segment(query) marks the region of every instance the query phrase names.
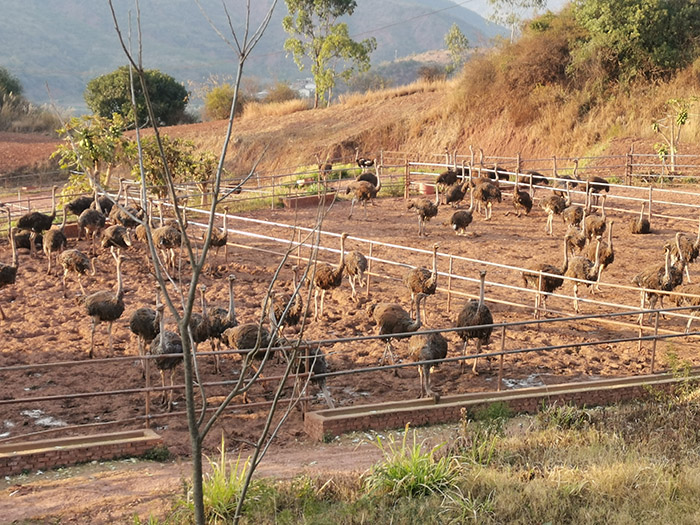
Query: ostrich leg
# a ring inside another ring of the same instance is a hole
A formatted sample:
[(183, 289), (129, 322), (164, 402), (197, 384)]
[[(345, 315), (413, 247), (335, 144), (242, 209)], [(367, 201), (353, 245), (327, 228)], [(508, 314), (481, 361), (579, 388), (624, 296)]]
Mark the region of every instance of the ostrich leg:
[(94, 344), (94, 338), (96, 326), (96, 320), (93, 316), (91, 334), (91, 344), (89, 352), (89, 358), (93, 358)]

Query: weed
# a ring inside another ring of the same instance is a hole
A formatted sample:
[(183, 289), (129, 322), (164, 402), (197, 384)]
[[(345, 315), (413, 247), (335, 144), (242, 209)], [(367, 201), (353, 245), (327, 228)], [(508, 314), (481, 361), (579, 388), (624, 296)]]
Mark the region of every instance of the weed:
[(589, 425), (591, 421), (590, 417), (585, 409), (581, 409), (573, 405), (557, 405), (556, 403), (548, 406), (543, 405), (536, 418), (541, 428), (548, 429), (574, 429), (579, 430), (583, 429)]
[(484, 422), (477, 422), (469, 420), (466, 409), (462, 409), (458, 436), (451, 445), (452, 452), (458, 455), (464, 460), (472, 464), (489, 465), (494, 457), (502, 430), (503, 425), (503, 421), (499, 419), (489, 419)]
[(159, 462), (163, 462), (167, 461), (171, 458), (171, 454), (167, 446), (163, 445), (158, 445), (146, 451), (141, 457), (142, 459), (147, 460)]
[(415, 429), (413, 433), (413, 444), (406, 444), (410, 429), (407, 424), (400, 446), (396, 443), (393, 437), (384, 442), (378, 436), (377, 445), (382, 452), (384, 457), (383, 461), (373, 467), (364, 479), (364, 487), (370, 494), (379, 495), (388, 495), (394, 498), (423, 496), (437, 492), (442, 493), (449, 489), (454, 487), (459, 467), (452, 457), (446, 456), (436, 459), (436, 453), (443, 447), (444, 443), (438, 445), (427, 451), (423, 451), (424, 443), (416, 440)]

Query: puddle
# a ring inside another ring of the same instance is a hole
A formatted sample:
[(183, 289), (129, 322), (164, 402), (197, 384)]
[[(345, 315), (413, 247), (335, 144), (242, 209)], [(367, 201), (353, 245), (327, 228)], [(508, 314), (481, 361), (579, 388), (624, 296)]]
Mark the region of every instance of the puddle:
[(40, 426), (49, 427), (58, 427), (67, 426), (66, 422), (56, 419), (51, 416), (44, 415), (43, 411), (39, 409), (33, 410), (26, 410), (21, 412), (20, 414), (35, 420), (35, 423)]
[(505, 386), (510, 389), (514, 389), (532, 387), (542, 386), (546, 385), (541, 381), (539, 374), (533, 374), (523, 379), (504, 379), (502, 380)]

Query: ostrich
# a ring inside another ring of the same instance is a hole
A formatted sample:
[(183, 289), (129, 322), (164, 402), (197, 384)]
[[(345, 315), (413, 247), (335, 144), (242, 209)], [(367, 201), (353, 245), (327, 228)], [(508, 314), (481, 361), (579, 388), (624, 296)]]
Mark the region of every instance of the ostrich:
[[(14, 234), (13, 229), (11, 226), (11, 212), (8, 206), (5, 211), (7, 212), (8, 218), (9, 240), (12, 251), (12, 263), (10, 264), (0, 263), (0, 290), (10, 285), (15, 284), (18, 267), (18, 257), (17, 248), (14, 241)], [(1, 306), (0, 307), (0, 315), (3, 320), (6, 320), (6, 316)]]
[(167, 411), (171, 412), (174, 387), (174, 377), (177, 366), (183, 361), (183, 349), (181, 337), (176, 333), (165, 329), (164, 324), (164, 304), (158, 304), (156, 308), (160, 318), (159, 327), (159, 335), (152, 340), (150, 347), (150, 355), (158, 356), (154, 360), (160, 374), (163, 394), (161, 403), (166, 404), (165, 372), (170, 370), (170, 387), (167, 394)]
[(564, 275), (569, 278), (573, 279), (574, 305), (575, 311), (578, 315), (579, 311), (578, 288), (582, 280), (586, 286), (590, 286), (591, 282), (596, 281), (599, 275), (600, 259), (600, 249), (601, 239), (599, 235), (596, 239), (596, 245), (595, 258), (591, 260), (583, 256), (577, 256), (571, 257), (568, 261), (567, 267)]
[[(590, 190), (591, 194), (595, 195), (596, 204), (597, 206), (598, 197), (601, 192), (609, 193), (610, 183), (604, 178), (597, 176), (589, 175), (586, 180), (587, 185)], [(577, 173), (578, 169), (578, 159), (574, 159), (574, 172)]]
[(672, 265), (681, 260), (685, 269), (687, 280), (690, 284), (691, 281), (689, 273), (689, 264), (695, 262), (699, 254), (700, 242), (700, 231), (699, 229), (698, 236), (695, 240), (688, 235), (680, 232), (676, 233), (675, 237), (664, 244), (664, 248), (670, 249), (670, 260)]
[(63, 211), (62, 223), (59, 228), (52, 228), (45, 232), (43, 236), (43, 250), (48, 260), (47, 274), (50, 274), (52, 263), (52, 255), (57, 252), (59, 253), (67, 247), (67, 239), (64, 233), (64, 231), (67, 219), (67, 210), (64, 206)]
[[(422, 324), (420, 313), (420, 302), (426, 298), (426, 294), (419, 293), (415, 295), (414, 304), (412, 310), (416, 311), (416, 317), (414, 321), (410, 314), (403, 309), (399, 304), (393, 303), (386, 303), (370, 304), (367, 309), (368, 313), (375, 321), (378, 335), (400, 334), (417, 331)], [(388, 354), (394, 364), (395, 360), (393, 352), (392, 339), (408, 337), (408, 335), (390, 337), (386, 339), (386, 347), (379, 364), (383, 365)], [(399, 376), (395, 369), (394, 374)]]
[(340, 239), (340, 258), (338, 266), (334, 267), (326, 263), (318, 263), (315, 269), (312, 283), (314, 290), (314, 320), (318, 320), (319, 315), (318, 302), (318, 298), (319, 292), (321, 297), (320, 315), (323, 315), (324, 298), (327, 290), (339, 287), (342, 282), (343, 273), (345, 266), (345, 240), (349, 234), (342, 233)]
[(268, 347), (270, 346), (271, 340), (268, 330), (258, 323), (245, 323), (228, 329), (223, 334), (223, 339), (227, 342), (229, 347), (241, 351), (245, 356), (246, 362), (250, 359), (261, 360), (265, 359), (269, 355)]
[(116, 224), (106, 228), (103, 232), (101, 240), (101, 245), (103, 249), (110, 248), (116, 248), (117, 255), (120, 255), (122, 249), (127, 249), (132, 245), (129, 230), (122, 225)]
[(436, 186), (441, 187), (448, 187), (453, 185), (458, 182), (459, 172), (454, 168), (448, 168), (447, 170), (440, 173), (436, 179)]
[(640, 215), (638, 219), (633, 219), (630, 223), (630, 230), (632, 234), (649, 234), (651, 230), (650, 229), (650, 212), (648, 218), (644, 218), (644, 211), (646, 203), (642, 202), (641, 208)]
[(567, 229), (565, 236), (565, 243), (573, 256), (575, 247), (580, 253), (584, 248), (588, 240), (583, 230), (583, 224), (585, 220), (585, 210), (584, 208), (582, 217), (578, 227), (575, 225), (570, 225)]
[[(134, 311), (129, 318), (129, 326), (132, 333), (136, 336), (138, 343), (138, 355), (141, 357), (145, 356), (146, 349), (160, 333), (160, 322), (163, 311), (146, 307), (141, 307)], [(160, 286), (156, 286), (156, 309), (160, 302)], [(140, 362), (142, 369), (145, 369), (144, 362), (141, 358)]]
[(553, 235), (553, 219), (554, 215), (560, 215), (566, 209), (567, 205), (565, 198), (561, 195), (553, 194), (541, 201), (540, 205), (542, 208), (548, 215), (545, 227), (545, 232), (549, 235)]
[(228, 247), (228, 208), (224, 206), (223, 226), (222, 230), (217, 229), (213, 229), (212, 231), (210, 243), (211, 246), (216, 248), (216, 256), (218, 259), (218, 254), (221, 247), (224, 246), (225, 262), (227, 265)]
[(458, 203), (463, 200), (469, 187), (469, 181), (465, 181), (462, 183), (456, 183), (452, 185), (445, 190), (444, 197), (445, 204), (450, 204), (453, 208)]
[(107, 195), (99, 196), (95, 192), (94, 198), (94, 202), (90, 204), (91, 209), (99, 211), (105, 215), (105, 217), (110, 217), (112, 210), (114, 206), (114, 201), (111, 197)]
[[(32, 241), (31, 242), (32, 232), (26, 231), (20, 231), (14, 226), (14, 243), (17, 248), (27, 249), (31, 251), (31, 247)], [(43, 246), (43, 234), (37, 234), (35, 238), (33, 243), (36, 249), (41, 249)]]
[[(329, 408), (334, 409), (335, 405), (328, 389), (325, 377), (318, 377), (318, 375), (326, 374), (330, 371), (326, 357), (324, 353), (318, 345), (312, 348), (309, 347), (308, 355), (304, 355), (300, 351), (299, 360), (298, 373), (305, 373), (308, 367), (307, 362), (311, 363), (311, 370), (312, 374), (310, 378), (310, 382), (315, 384), (319, 387), (324, 398)], [(308, 344), (303, 341), (293, 341), (289, 343), (293, 346), (305, 346)]]
[(175, 248), (180, 248), (182, 241), (182, 232), (173, 225), (169, 224), (155, 229), (152, 232), (152, 238), (155, 246), (160, 249), (163, 256), (166, 262), (166, 267), (173, 269), (175, 268)]
[(409, 341), (409, 350), (412, 360), (417, 362), (422, 361), (427, 361), (418, 366), (421, 385), (421, 393), (419, 397), (432, 396), (437, 404), (441, 396), (430, 389), (430, 379), (431, 367), (436, 366), (447, 356), (448, 346), (447, 341), (443, 335), (439, 333), (433, 333), (425, 335), (416, 335), (411, 337)]
[(137, 225), (134, 230), (134, 236), (137, 241), (141, 243), (147, 243), (147, 227), (153, 230), (152, 222), (151, 218), (153, 205), (152, 204), (152, 199), (149, 198), (147, 202), (147, 212), (145, 217), (145, 221)]
[(697, 307), (692, 309), (685, 329), (685, 333), (688, 333), (693, 319), (700, 315), (700, 310), (696, 309), (700, 304), (700, 284), (692, 284), (687, 284), (681, 285), (674, 289), (674, 292), (681, 295), (673, 295), (672, 298), (676, 306), (682, 306)]
[(97, 324), (104, 322), (108, 323), (109, 344), (110, 354), (113, 350), (112, 333), (112, 326), (113, 322), (120, 318), (124, 311), (125, 306), (123, 299), (124, 292), (121, 270), (122, 255), (116, 255), (112, 250), (112, 254), (116, 262), (117, 278), (117, 289), (116, 293), (108, 290), (99, 291), (91, 294), (85, 297), (85, 304), (87, 313), (92, 319), (91, 344), (88, 356), (92, 359), (94, 348), (94, 337)]
[[(541, 299), (542, 305), (542, 312), (547, 313), (546, 297), (562, 286), (564, 281), (563, 277), (568, 265), (568, 248), (565, 242), (564, 249), (564, 260), (561, 269), (555, 266), (547, 263), (537, 263), (528, 267), (528, 270), (520, 272), (525, 287), (537, 289), (539, 293), (535, 296), (535, 303), (534, 318), (539, 318), (540, 314), (539, 304)], [(549, 275), (540, 275), (542, 274), (551, 274)]]
[(297, 276), (298, 266), (292, 265), (293, 279), (293, 292), (290, 294), (279, 294), (274, 290), (271, 291), (269, 299), (263, 300), (263, 309), (266, 310), (270, 318), (272, 328), (276, 330), (278, 335), (282, 335), (281, 332), (284, 327), (292, 327), (298, 325), (301, 320), (304, 313), (304, 303), (301, 294), (297, 289), (298, 285)]
[(207, 289), (205, 285), (200, 285), (201, 303), (202, 314), (192, 313), (190, 318), (189, 327), (193, 343), (193, 352), (196, 354), (198, 346), (201, 342), (207, 341), (210, 337), (210, 320), (207, 313), (205, 294)]
[(371, 167), (375, 165), (377, 159), (372, 159), (363, 157), (359, 157), (359, 148), (355, 148), (355, 161), (358, 166), (364, 170)]
[(90, 208), (90, 205), (95, 201), (93, 197), (84, 196), (80, 196), (75, 198), (65, 205), (65, 208), (71, 213), (77, 217), (84, 211)]
[(600, 291), (599, 285), (602, 273), (605, 269), (614, 262), (615, 256), (612, 237), (612, 230), (614, 223), (612, 219), (607, 227), (607, 242), (601, 240), (599, 248), (597, 245), (590, 244), (589, 243), (586, 256), (591, 260), (598, 262), (598, 273), (594, 290)]
[(86, 238), (88, 233), (91, 235), (91, 249), (93, 256), (96, 252), (95, 245), (96, 237), (101, 233), (105, 226), (106, 221), (106, 217), (98, 199), (97, 194), (94, 195), (94, 202), (95, 208), (90, 208), (82, 212), (78, 219), (79, 231), (86, 230)]
[(367, 269), (368, 265), (366, 257), (360, 251), (353, 251), (348, 254), (346, 261), (346, 270), (348, 278), (352, 291), (351, 298), (356, 301), (356, 283), (361, 286), (365, 286), (364, 274)]
[(436, 200), (433, 202), (423, 197), (414, 199), (408, 204), (407, 209), (414, 209), (418, 215), (419, 221), (419, 236), (427, 236), (425, 229), (425, 223), (438, 214), (438, 203), (439, 195), (436, 191)]
[[(561, 213), (562, 218), (569, 227), (574, 226), (579, 226), (584, 219), (585, 213), (588, 203), (583, 206), (573, 205), (571, 201), (571, 193), (569, 188), (567, 188), (566, 195), (566, 208)], [(590, 196), (587, 192), (586, 197)]]
[(502, 198), (501, 192), (497, 184), (490, 182), (481, 182), (476, 185), (473, 190), (475, 200), (480, 203), (484, 203), (486, 209), (484, 214), (485, 216), (485, 220), (490, 220), (492, 217), (492, 207), (494, 201), (501, 202)]
[[(124, 185), (125, 179), (120, 177), (119, 184), (119, 188), (116, 197), (114, 198), (113, 205), (110, 208), (109, 212), (105, 212), (106, 216), (110, 219), (112, 223), (118, 222), (117, 217), (120, 212), (118, 204), (122, 194), (124, 190)], [(126, 200), (124, 206), (126, 208)], [(117, 204), (116, 207), (114, 204)]]
[[(238, 322), (235, 315), (234, 296), (234, 289), (235, 275), (232, 274), (228, 276), (229, 294), (229, 301), (228, 310), (218, 307), (211, 308), (210, 319), (210, 340), (212, 347), (212, 351), (216, 352), (220, 349), (220, 345), (223, 340), (223, 333), (228, 329), (237, 326)], [(215, 352), (215, 369), (216, 373), (220, 373), (219, 355)]]
[(319, 154), (315, 154), (318, 165), (318, 170), (321, 177), (324, 183), (326, 182), (328, 177), (332, 172), (333, 166), (326, 158), (326, 162), (321, 162)]
[(471, 223), (473, 219), (474, 197), (472, 192), (470, 192), (470, 206), (468, 210), (460, 210), (453, 213), (450, 219), (450, 224), (455, 231), (457, 235), (467, 235), (466, 229)]
[(132, 186), (127, 184), (124, 188), (124, 203), (121, 209), (118, 205), (114, 206), (110, 216), (113, 220), (119, 223), (127, 229), (134, 229), (139, 226), (145, 214), (144, 210), (140, 206), (136, 207), (129, 207), (129, 191)]
[(348, 185), (346, 189), (346, 194), (353, 193), (350, 212), (348, 218), (352, 217), (354, 206), (357, 201), (361, 202), (364, 209), (365, 219), (367, 219), (367, 210), (366, 208), (367, 202), (371, 201), (376, 198), (377, 195), (381, 188), (381, 180), (380, 180), (378, 167), (375, 164), (375, 175), (377, 184), (375, 185), (365, 180), (355, 180)]
[[(404, 277), (404, 283), (411, 293), (411, 305), (413, 305), (416, 294), (421, 293), (427, 296), (435, 294), (437, 287), (437, 251), (440, 245), (436, 243), (433, 246), (432, 272), (423, 267), (413, 268), (406, 273)], [(423, 302), (424, 312), (424, 316), (427, 321), (427, 314), (425, 310), (425, 299)], [(413, 310), (410, 311), (412, 316)]]
[(36, 251), (36, 247), (34, 242), (38, 234), (50, 229), (56, 216), (56, 192), (57, 186), (52, 186), (52, 212), (48, 215), (37, 211), (26, 213), (18, 219), (16, 226), (19, 230), (30, 231), (30, 256), (34, 258)]
[(597, 236), (602, 235), (605, 231), (607, 222), (606, 221), (605, 203), (606, 199), (606, 195), (603, 195), (603, 199), (601, 205), (601, 215), (588, 215), (583, 222), (584, 226), (584, 232), (587, 238), (592, 241)]
[[(373, 159), (368, 166), (363, 169), (362, 173), (355, 178), (355, 181), (359, 182), (360, 181), (365, 181), (377, 187), (378, 183), (378, 178), (376, 172), (376, 159)], [(375, 173), (370, 172), (368, 168), (375, 165)]]
[(96, 275), (94, 263), (95, 258), (91, 259), (77, 249), (67, 249), (60, 253), (58, 257), (58, 263), (63, 267), (62, 288), (64, 298), (67, 297), (66, 288), (66, 278), (69, 273), (77, 274), (77, 278), (82, 294), (85, 295), (85, 290), (81, 281), (81, 276), (86, 274), (91, 269), (91, 275)]
[[(648, 299), (649, 305), (649, 309), (654, 309), (657, 299), (659, 300), (661, 308), (663, 308), (663, 295), (655, 292), (652, 290), (669, 291), (682, 284), (683, 270), (676, 265), (670, 265), (670, 252), (669, 248), (665, 247), (665, 263), (661, 265), (656, 264), (649, 266), (633, 277), (632, 282), (637, 286), (643, 289), (640, 291), (641, 301), (641, 310), (645, 309), (645, 304)], [(639, 323), (643, 322), (643, 314), (639, 315)]]
[(542, 185), (543, 186), (548, 186), (549, 182), (548, 178), (539, 172), (530, 170), (524, 174), (520, 174), (517, 179), (521, 183), (532, 186)]
[[(489, 344), (493, 326), (487, 326), (481, 327), (481, 325), (489, 325), (493, 324), (493, 318), (489, 308), (484, 303), (486, 271), (482, 270), (480, 273), (480, 293), (478, 301), (472, 299), (466, 302), (457, 317), (455, 324), (455, 328), (466, 328), (468, 329), (458, 331), (458, 335), (464, 341), (463, 350), (463, 356), (466, 356), (466, 350), (469, 339), (476, 339), (476, 353), (481, 354), (481, 346)], [(472, 369), (473, 373), (479, 375), (476, 369), (477, 361), (475, 357)], [(463, 372), (464, 364), (464, 359), (460, 363), (460, 372)]]
[(519, 184), (517, 178), (513, 188), (513, 205), (516, 211), (516, 215), (520, 218), (523, 210), (527, 216), (529, 214), (532, 208), (533, 204), (531, 195), (528, 192), (519, 190)]

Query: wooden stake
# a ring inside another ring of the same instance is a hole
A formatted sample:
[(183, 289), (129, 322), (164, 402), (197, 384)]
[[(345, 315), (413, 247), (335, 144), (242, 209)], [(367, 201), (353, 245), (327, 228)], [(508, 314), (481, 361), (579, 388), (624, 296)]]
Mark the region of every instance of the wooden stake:
[(499, 357), (499, 367), (498, 380), (497, 391), (501, 392), (503, 375), (504, 360), (504, 356), (506, 336), (506, 326), (504, 325), (501, 332), (501, 353)]
[(450, 255), (449, 260), (448, 280), (447, 293), (447, 312), (450, 313), (451, 311), (452, 282), (453, 264), (453, 255)]
[(150, 367), (151, 359), (145, 359), (144, 368), (145, 378), (146, 382), (145, 401), (145, 427), (148, 428), (150, 427), (150, 398), (151, 394), (150, 371)]
[(654, 333), (654, 338), (652, 341), (652, 351), (650, 369), (650, 373), (654, 375), (655, 361), (655, 356), (657, 343), (658, 329), (660, 314), (661, 313), (657, 311), (655, 314)]
[(373, 242), (370, 242), (369, 246), (368, 263), (367, 273), (366, 286), (366, 295), (369, 296), (370, 290), (370, 285), (372, 268), (373, 256)]

